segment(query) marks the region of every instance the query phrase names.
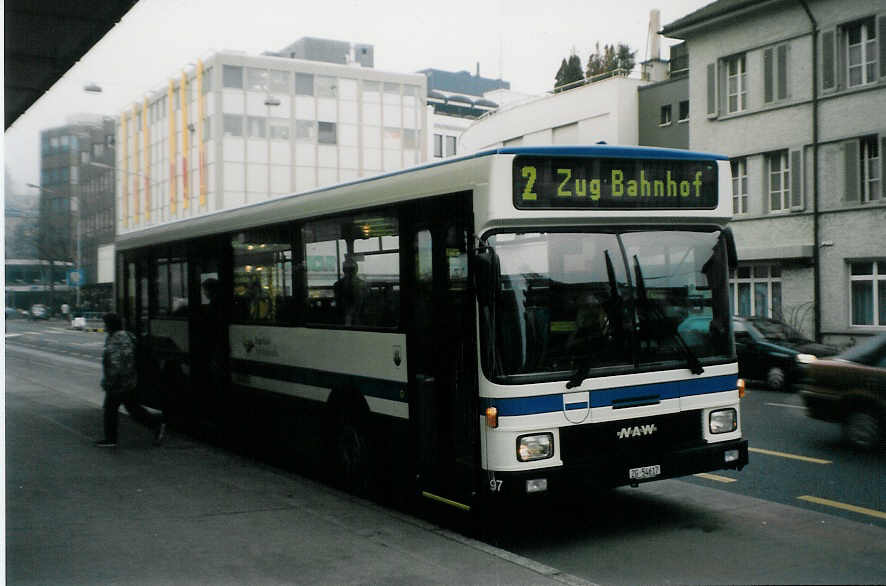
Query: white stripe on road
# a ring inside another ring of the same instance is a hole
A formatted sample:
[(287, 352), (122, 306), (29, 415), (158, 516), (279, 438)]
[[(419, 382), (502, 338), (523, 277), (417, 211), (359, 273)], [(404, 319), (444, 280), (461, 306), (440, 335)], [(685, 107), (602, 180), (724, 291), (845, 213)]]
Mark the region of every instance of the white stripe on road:
[(779, 403), (765, 403), (766, 405), (773, 406), (784, 407), (798, 409), (806, 409), (805, 405), (798, 405)]

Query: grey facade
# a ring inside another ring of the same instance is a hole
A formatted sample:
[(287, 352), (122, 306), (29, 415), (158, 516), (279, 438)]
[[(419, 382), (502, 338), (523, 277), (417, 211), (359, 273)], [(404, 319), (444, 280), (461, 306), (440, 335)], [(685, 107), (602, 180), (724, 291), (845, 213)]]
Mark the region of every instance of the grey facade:
[(367, 44), (352, 43), (341, 41), (308, 37), (303, 37), (277, 52), (264, 53), (269, 56), (276, 56), (339, 64), (344, 65), (356, 63), (363, 67), (374, 68), (374, 46)]
[(688, 76), (682, 76), (639, 87), (638, 91), (639, 127), (639, 145), (650, 146), (689, 149), (689, 83)]
[(720, 0), (664, 27), (663, 35), (685, 40), (689, 51), (690, 149), (724, 153), (732, 158), (734, 219), (732, 225), (738, 246), (740, 268), (733, 276), (733, 300), (736, 313), (777, 316), (826, 341), (843, 343), (886, 330), (886, 181), (886, 10), (886, 0), (781, 2)]
[(112, 118), (76, 122), (41, 132), (41, 178), (37, 246), (37, 257), (42, 260), (57, 262), (70, 262), (81, 270), (80, 295), (81, 305), (98, 308), (106, 306), (111, 297), (111, 284), (98, 282), (98, 248), (114, 241), (114, 172), (115, 124)]

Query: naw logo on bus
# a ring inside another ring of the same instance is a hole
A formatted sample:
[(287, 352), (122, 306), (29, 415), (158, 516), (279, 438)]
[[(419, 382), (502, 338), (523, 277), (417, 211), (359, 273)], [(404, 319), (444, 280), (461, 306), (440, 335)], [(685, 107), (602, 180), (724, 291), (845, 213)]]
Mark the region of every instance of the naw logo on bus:
[(656, 424), (647, 424), (641, 426), (625, 427), (621, 428), (616, 434), (618, 439), (625, 439), (652, 435), (658, 431)]

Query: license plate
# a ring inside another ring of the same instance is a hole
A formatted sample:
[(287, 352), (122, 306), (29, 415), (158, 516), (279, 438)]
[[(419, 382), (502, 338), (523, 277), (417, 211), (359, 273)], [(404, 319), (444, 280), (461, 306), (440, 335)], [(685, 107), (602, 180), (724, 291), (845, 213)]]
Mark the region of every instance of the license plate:
[(661, 474), (661, 469), (660, 465), (650, 465), (652, 466), (647, 466), (629, 469), (629, 479), (634, 480), (640, 480), (653, 478)]

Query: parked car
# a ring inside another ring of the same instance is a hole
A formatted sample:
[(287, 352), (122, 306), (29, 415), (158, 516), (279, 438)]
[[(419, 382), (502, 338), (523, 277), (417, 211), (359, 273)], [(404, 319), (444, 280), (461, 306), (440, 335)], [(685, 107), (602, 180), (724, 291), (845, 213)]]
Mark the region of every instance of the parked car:
[(789, 325), (774, 319), (759, 317), (734, 317), (733, 324), (739, 371), (739, 375), (745, 379), (765, 381), (769, 388), (775, 390), (789, 390), (795, 378), (797, 365), (796, 356), (802, 354), (818, 357), (835, 355), (838, 351), (836, 347), (817, 343), (807, 338)]
[(18, 310), (12, 307), (6, 306), (5, 309), (5, 319), (14, 319), (18, 317), (19, 315)]
[(853, 347), (830, 359), (812, 359), (801, 357), (800, 376), (797, 387), (807, 407), (807, 414), (813, 418), (841, 423), (846, 442), (857, 448), (868, 450), (880, 445), (886, 447), (886, 332)]
[(31, 306), (29, 314), (30, 320), (45, 319), (49, 319), (49, 312), (48, 308), (44, 305), (40, 304), (36, 304)]

